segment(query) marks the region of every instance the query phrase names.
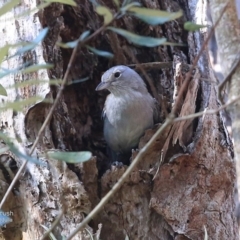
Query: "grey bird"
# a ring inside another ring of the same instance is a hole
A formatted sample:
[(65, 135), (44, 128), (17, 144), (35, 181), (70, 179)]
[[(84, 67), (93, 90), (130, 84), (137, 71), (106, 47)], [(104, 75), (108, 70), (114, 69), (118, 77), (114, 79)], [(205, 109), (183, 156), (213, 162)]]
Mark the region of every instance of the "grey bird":
[[(126, 66), (121, 65), (110, 68), (102, 75), (101, 82), (97, 87), (96, 92), (105, 89), (110, 90), (110, 93), (107, 97), (103, 111), (104, 127), (104, 137), (108, 145), (112, 151), (112, 157), (114, 161), (125, 161), (118, 157), (122, 155), (128, 156), (131, 152), (132, 149), (137, 147), (140, 139), (143, 135), (146, 129), (151, 128), (154, 123), (154, 113), (155, 99), (150, 95), (142, 78), (132, 69)], [(126, 163), (129, 159), (125, 160)]]

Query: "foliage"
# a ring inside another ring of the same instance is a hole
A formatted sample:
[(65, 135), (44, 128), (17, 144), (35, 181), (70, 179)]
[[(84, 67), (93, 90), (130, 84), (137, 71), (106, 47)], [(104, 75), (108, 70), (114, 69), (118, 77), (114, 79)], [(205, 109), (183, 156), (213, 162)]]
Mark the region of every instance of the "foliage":
[[(46, 82), (46, 81), (39, 79), (32, 79), (21, 83), (17, 83), (6, 88), (1, 83), (3, 78), (12, 74), (26, 74), (38, 72), (40, 70), (49, 69), (53, 67), (53, 65), (48, 63), (44, 64), (31, 64), (25, 63), (15, 69), (6, 69), (2, 67), (3, 63), (9, 59), (21, 56), (35, 49), (38, 45), (42, 43), (44, 39), (47, 36), (49, 29), (44, 27), (39, 33), (37, 37), (31, 41), (27, 42), (22, 41), (15, 44), (6, 44), (0, 48), (0, 89), (0, 94), (4, 100), (0, 105), (0, 111), (2, 112), (10, 109), (14, 111), (22, 111), (32, 105), (40, 101), (48, 101), (40, 96), (36, 96), (17, 100), (13, 102), (8, 100), (8, 91), (12, 88), (43, 84), (51, 84), (60, 85), (63, 81), (63, 79), (53, 79)], [(175, 45), (175, 43), (167, 42), (167, 38), (155, 38), (147, 36), (141, 36), (135, 33), (130, 32), (124, 29), (116, 28), (110, 26), (114, 20), (121, 18), (127, 15), (135, 17), (148, 24), (153, 25), (163, 24), (176, 19), (182, 16), (182, 12), (180, 11), (174, 13), (153, 9), (148, 9), (140, 6), (139, 2), (132, 2), (128, 0), (124, 0), (121, 6), (119, 0), (113, 0), (117, 10), (114, 14), (108, 7), (99, 5), (96, 1), (92, 0), (96, 13), (103, 17), (103, 25), (98, 33), (108, 30), (120, 35), (126, 39), (131, 43), (146, 47), (155, 47), (161, 45)], [(102, 57), (112, 58), (113, 54), (109, 52), (97, 49), (86, 44), (96, 33), (90, 34), (90, 31), (86, 30), (78, 39), (66, 43), (58, 42), (57, 45), (62, 48), (72, 48), (76, 49), (79, 45), (86, 48), (93, 53)], [(50, 151), (46, 153), (48, 158), (67, 162), (68, 163), (76, 163), (88, 161), (92, 156), (91, 152), (86, 151), (78, 152), (56, 152)], [(20, 158), (38, 164), (47, 165), (25, 153), (21, 152), (10, 137), (0, 132), (0, 137), (7, 146), (0, 148), (0, 154), (10, 151)], [(32, 12), (46, 7), (53, 3), (60, 3), (69, 5), (73, 7), (78, 5), (72, 0), (46, 0), (34, 9), (26, 11), (16, 16), (16, 18), (28, 15)], [(20, 3), (20, 0), (10, 0), (0, 8), (0, 17), (9, 12)], [(1, 216), (1, 226), (11, 221), (12, 220), (3, 213)], [(186, 24), (186, 29), (191, 31), (200, 29), (195, 26)], [(74, 81), (77, 82), (87, 81), (87, 78)], [(14, 54), (9, 54), (14, 51)], [(54, 239), (53, 235), (50, 236)]]

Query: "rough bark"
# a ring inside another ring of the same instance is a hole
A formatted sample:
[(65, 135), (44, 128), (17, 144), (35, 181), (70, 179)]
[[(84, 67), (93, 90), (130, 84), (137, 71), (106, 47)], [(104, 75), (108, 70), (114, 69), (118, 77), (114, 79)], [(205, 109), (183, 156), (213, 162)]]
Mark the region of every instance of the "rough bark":
[[(139, 34), (157, 37), (167, 37), (170, 42), (188, 43), (188, 48), (170, 47), (163, 46), (151, 49), (139, 47), (129, 44), (125, 39), (107, 31), (90, 42), (91, 46), (113, 52), (115, 56), (112, 60), (97, 57), (84, 48), (80, 49), (71, 70), (69, 81), (87, 76), (91, 78), (86, 82), (67, 86), (50, 122), (43, 135), (35, 153), (48, 163), (48, 167), (29, 165), (17, 188), (21, 195), (9, 197), (16, 203), (20, 202), (23, 215), (20, 219), (23, 226), (20, 230), (14, 219), (13, 225), (20, 232), (25, 232), (24, 239), (39, 239), (44, 231), (40, 224), (49, 227), (58, 215), (60, 209), (64, 209), (64, 216), (53, 232), (57, 239), (68, 235), (110, 189), (123, 173), (126, 167), (116, 167), (106, 170), (108, 159), (102, 134), (101, 110), (107, 93), (95, 93), (95, 88), (100, 80), (101, 73), (111, 66), (121, 64), (128, 65), (139, 62), (173, 62), (173, 68), (148, 70), (148, 74), (160, 96), (163, 114), (170, 111), (178, 85), (182, 84), (186, 72), (197, 53), (203, 41), (203, 33), (189, 33), (183, 30), (184, 21), (189, 20), (200, 21), (195, 17), (197, 1), (167, 1), (143, 1), (145, 7), (174, 11), (183, 8), (185, 17), (161, 26), (151, 27), (134, 18), (126, 17), (115, 22), (114, 26), (124, 28)], [(89, 225), (88, 230), (95, 234), (102, 223), (100, 239), (123, 239), (127, 235), (131, 239), (203, 239), (205, 225), (210, 239), (238, 239), (236, 221), (234, 213), (235, 206), (233, 198), (235, 174), (231, 145), (219, 114), (212, 116), (206, 116), (169, 127), (152, 147), (147, 156), (139, 164), (116, 195), (109, 202), (104, 209)], [(49, 27), (50, 31), (43, 43), (43, 52), (44, 60), (54, 64), (54, 68), (48, 72), (49, 78), (61, 78), (64, 73), (72, 50), (59, 48), (55, 43), (60, 40), (65, 42), (77, 39), (82, 32), (88, 29), (94, 31), (102, 25), (102, 18), (95, 13), (91, 2), (77, 0), (78, 6), (74, 8), (55, 3), (38, 13), (37, 21), (27, 27), (35, 29), (40, 28), (38, 16), (42, 27)], [(180, 115), (203, 110), (207, 107), (211, 109), (218, 107), (214, 85), (214, 78), (208, 66), (207, 58), (204, 54), (193, 74), (191, 82), (182, 99), (183, 106), (179, 111)], [(9, 128), (13, 135), (19, 132), (25, 146), (33, 141), (49, 110), (49, 104), (39, 103), (24, 111), (24, 122), (22, 113), (14, 115), (15, 124)], [(77, 151), (90, 149), (96, 157), (84, 164), (72, 165), (44, 159), (40, 154), (49, 149), (56, 149)], [(158, 124), (153, 130), (148, 130), (140, 142), (139, 148), (143, 147), (156, 130)], [(58, 87), (40, 89), (49, 98), (55, 98)], [(166, 149), (164, 163), (157, 172), (162, 147)], [(22, 239), (14, 237), (12, 230), (8, 227), (4, 233), (5, 239)], [(23, 37), (30, 34), (24, 25), (19, 24), (18, 32)], [(74, 239), (90, 239), (89, 234), (85, 230), (77, 235)], [(112, 1), (102, 1), (101, 4), (105, 4), (113, 10), (115, 8)], [(10, 202), (5, 204), (5, 212), (12, 208)], [(26, 88), (30, 95), (39, 90)], [(41, 53), (38, 52), (36, 62), (41, 61)], [(13, 76), (12, 82), (24, 79)], [(198, 16), (205, 14), (203, 6)], [(11, 115), (4, 122), (11, 122)], [(14, 161), (22, 162), (13, 155)], [(20, 91), (20, 96), (24, 96), (25, 91)], [(192, 103), (191, 109), (187, 106)], [(30, 59), (34, 58), (30, 53)], [(138, 153), (134, 152), (133, 157)]]

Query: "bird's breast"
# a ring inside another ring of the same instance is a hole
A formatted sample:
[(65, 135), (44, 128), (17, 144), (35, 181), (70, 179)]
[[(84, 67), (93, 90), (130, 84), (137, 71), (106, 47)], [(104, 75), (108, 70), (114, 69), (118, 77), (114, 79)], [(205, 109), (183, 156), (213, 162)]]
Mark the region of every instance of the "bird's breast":
[(121, 97), (109, 96), (106, 102), (105, 107), (105, 112), (106, 114), (104, 122), (104, 132), (105, 138), (109, 146), (115, 151), (123, 152), (128, 151), (137, 146), (139, 139), (144, 133), (145, 129), (152, 127), (153, 123), (153, 99), (150, 95), (146, 97), (139, 94), (123, 98)]

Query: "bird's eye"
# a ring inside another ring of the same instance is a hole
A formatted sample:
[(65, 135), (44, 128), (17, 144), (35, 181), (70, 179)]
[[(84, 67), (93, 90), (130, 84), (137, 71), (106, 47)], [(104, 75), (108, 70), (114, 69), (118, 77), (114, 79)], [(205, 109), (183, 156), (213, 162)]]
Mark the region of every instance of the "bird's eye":
[(120, 72), (116, 72), (114, 75), (115, 79), (116, 78), (120, 77), (121, 73)]

